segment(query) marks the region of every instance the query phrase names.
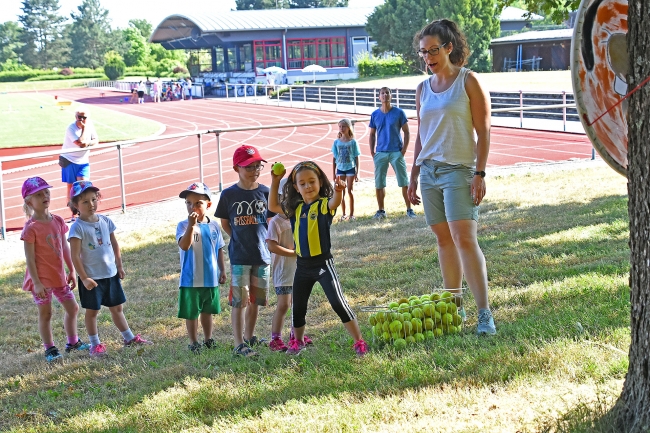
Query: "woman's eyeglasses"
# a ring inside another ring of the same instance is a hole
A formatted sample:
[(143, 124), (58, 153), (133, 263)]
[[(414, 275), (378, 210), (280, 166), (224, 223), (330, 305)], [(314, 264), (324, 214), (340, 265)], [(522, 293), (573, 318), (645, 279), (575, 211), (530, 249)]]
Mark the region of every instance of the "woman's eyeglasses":
[(438, 47), (431, 48), (427, 50), (423, 49), (422, 50), (418, 50), (417, 53), (419, 57), (424, 58), (427, 54), (433, 57), (434, 56), (438, 55), (441, 48), (445, 47), (448, 44), (446, 43)]
[(264, 165), (260, 164), (256, 165), (251, 165), (243, 167), (247, 172), (252, 172), (261, 171), (264, 167)]
[(85, 116), (79, 116), (78, 114), (77, 119), (82, 120), (84, 120), (88, 118)]

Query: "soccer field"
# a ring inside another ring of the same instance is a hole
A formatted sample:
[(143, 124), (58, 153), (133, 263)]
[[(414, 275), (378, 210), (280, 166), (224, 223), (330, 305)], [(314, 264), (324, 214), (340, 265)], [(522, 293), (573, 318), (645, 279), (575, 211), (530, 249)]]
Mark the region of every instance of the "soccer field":
[[(2, 136), (0, 143), (0, 148), (31, 146), (54, 144), (62, 144), (65, 128), (74, 121), (74, 114), (77, 108), (83, 105), (76, 102), (69, 106), (63, 107), (56, 106), (56, 101), (52, 95), (35, 92), (19, 93), (0, 94), (0, 132)], [(89, 110), (101, 142), (123, 140), (148, 136), (158, 132), (162, 126), (160, 123), (150, 120), (93, 106)]]

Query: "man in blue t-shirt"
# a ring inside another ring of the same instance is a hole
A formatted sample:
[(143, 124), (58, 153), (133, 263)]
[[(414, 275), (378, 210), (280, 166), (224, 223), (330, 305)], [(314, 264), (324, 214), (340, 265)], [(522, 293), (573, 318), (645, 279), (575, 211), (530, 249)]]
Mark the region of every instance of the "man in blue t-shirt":
[[(407, 208), (406, 215), (411, 218), (416, 218), (415, 214), (411, 207), (407, 192), (409, 181), (404, 157), (410, 140), (410, 134), (408, 126), (408, 121), (404, 112), (401, 108), (391, 106), (391, 92), (389, 88), (382, 87), (378, 96), (381, 103), (381, 107), (372, 113), (369, 126), (370, 130), (370, 149), (375, 168), (375, 178), (376, 196), (379, 208), (373, 218), (381, 219), (386, 217), (384, 205), (387, 170), (390, 163), (397, 178), (398, 186), (402, 188), (402, 195)], [(402, 141), (400, 130), (405, 135)]]

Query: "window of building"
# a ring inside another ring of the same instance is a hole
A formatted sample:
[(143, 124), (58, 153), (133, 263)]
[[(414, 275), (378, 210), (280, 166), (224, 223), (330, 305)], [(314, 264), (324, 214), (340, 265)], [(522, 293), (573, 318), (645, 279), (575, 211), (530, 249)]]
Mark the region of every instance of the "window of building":
[(273, 66), (282, 67), (282, 57), (281, 40), (268, 40), (266, 41), (254, 41), (255, 61), (255, 67), (263, 69)]
[(189, 59), (188, 63), (190, 71), (189, 71), (192, 76), (198, 76), (204, 72), (212, 72), (212, 58), (210, 49), (201, 49), (199, 50), (191, 50), (189, 53)]
[(287, 47), (288, 69), (301, 69), (312, 64), (317, 64), (326, 68), (347, 66), (346, 45), (344, 37), (336, 37), (332, 38), (304, 39), (287, 39)]

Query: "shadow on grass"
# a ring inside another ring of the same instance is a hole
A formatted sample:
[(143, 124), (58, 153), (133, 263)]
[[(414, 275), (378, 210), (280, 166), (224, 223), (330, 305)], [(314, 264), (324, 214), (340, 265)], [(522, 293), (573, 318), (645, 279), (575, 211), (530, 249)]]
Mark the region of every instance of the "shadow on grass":
[[(400, 352), (373, 344), (373, 353), (360, 361), (351, 350), (351, 341), (340, 325), (328, 329), (329, 324), (338, 322), (319, 289), (315, 292), (308, 317), (309, 329), (316, 332), (316, 347), (295, 358), (262, 349), (258, 361), (234, 358), (230, 351), (231, 333), (227, 311), (215, 318), (215, 333), (220, 343), (217, 349), (195, 357), (187, 351), (183, 323), (175, 317), (179, 255), (172, 235), (124, 252), (123, 257), (129, 275), (123, 284), (128, 297), (126, 313), (132, 329), (154, 338), (156, 345), (143, 351), (119, 350), (107, 360), (96, 361), (77, 356), (60, 365), (48, 366), (35, 354), (20, 357), (16, 365), (3, 368), (0, 428), (28, 426), (74, 431), (60, 420), (87, 416), (91, 412), (119, 414), (110, 427), (83, 427), (87, 431), (173, 430), (188, 423), (208, 423), (254, 416), (272, 406), (309, 398), (335, 397), (342, 393), (387, 396), (427, 386), (464, 386), (501, 385), (522, 377), (543, 377), (551, 373), (570, 376), (575, 380), (622, 377), (627, 369), (627, 356), (590, 343), (601, 340), (623, 351), (629, 320), (629, 291), (624, 277), (628, 271), (626, 198), (608, 195), (583, 205), (575, 203), (522, 209), (511, 203), (492, 206), (482, 220), (480, 238), (492, 277), (492, 301), (499, 330), (498, 337), (480, 338), (472, 334), (472, 317), (465, 332)], [(433, 236), (420, 220), (392, 219), (378, 224), (364, 220), (351, 224), (332, 226), (338, 269), (350, 303), (383, 304), (388, 297), (426, 292), (421, 289), (441, 286)], [(25, 320), (25, 310), (32, 300), (19, 289), (22, 271), (0, 277), (3, 289), (0, 325), (27, 322), (29, 346), (39, 346), (36, 326), (28, 326), (37, 316)], [(4, 359), (25, 351), (24, 330), (13, 338), (10, 326), (0, 326), (1, 348)], [(263, 309), (259, 332), (266, 335), (272, 308)], [(109, 319), (99, 325), (110, 340), (116, 334)], [(580, 235), (580, 228), (600, 227), (593, 236)], [(369, 335), (364, 316), (359, 317), (364, 335)], [(579, 235), (555, 236), (577, 230)]]

